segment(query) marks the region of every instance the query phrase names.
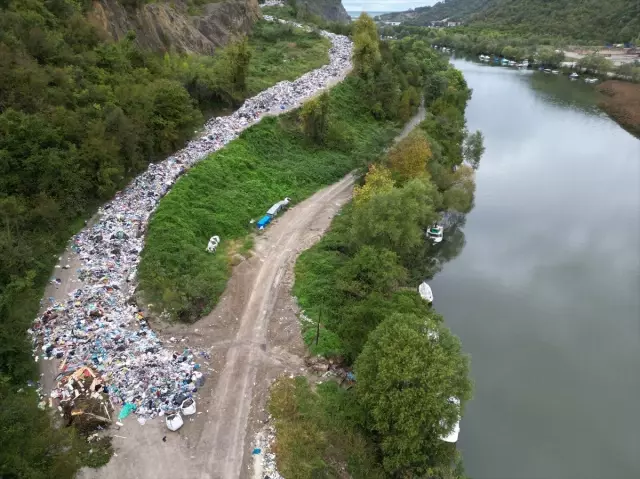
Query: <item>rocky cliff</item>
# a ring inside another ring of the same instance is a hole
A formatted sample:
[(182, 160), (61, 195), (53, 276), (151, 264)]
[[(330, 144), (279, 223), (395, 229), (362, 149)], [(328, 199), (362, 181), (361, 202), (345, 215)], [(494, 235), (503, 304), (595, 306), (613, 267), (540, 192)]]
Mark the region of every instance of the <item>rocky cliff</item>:
[(305, 8), (312, 14), (321, 16), (323, 18), (329, 21), (347, 23), (352, 20), (340, 0), (297, 0), (298, 8)]
[(94, 0), (92, 9), (87, 17), (112, 38), (119, 41), (130, 31), (135, 31), (138, 42), (142, 47), (158, 51), (172, 50), (187, 53), (211, 54), (217, 48), (249, 32), (261, 15), (257, 0), (213, 0), (209, 3), (184, 0), (157, 0), (151, 4), (143, 0), (132, 1), (114, 0)]

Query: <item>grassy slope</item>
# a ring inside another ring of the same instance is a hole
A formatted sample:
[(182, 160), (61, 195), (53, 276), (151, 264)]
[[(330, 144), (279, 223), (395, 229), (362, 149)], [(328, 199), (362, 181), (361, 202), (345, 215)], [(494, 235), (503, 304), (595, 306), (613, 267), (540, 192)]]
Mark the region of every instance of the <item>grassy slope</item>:
[[(336, 181), (349, 171), (374, 159), (395, 134), (395, 125), (376, 121), (367, 110), (352, 78), (331, 90), (331, 114), (336, 133), (341, 139), (336, 143), (319, 148), (312, 144), (300, 133), (295, 112), (280, 118), (268, 118), (244, 132), (240, 138), (195, 167), (175, 185), (171, 193), (162, 200), (151, 222), (139, 272), (141, 288), (148, 299), (160, 310), (166, 308), (173, 316), (186, 321), (193, 321), (211, 309), (224, 289), (230, 270), (227, 252), (231, 240), (245, 236), (252, 228), (249, 221), (262, 215), (275, 202), (288, 195), (296, 203), (322, 187)], [(215, 256), (205, 252), (209, 237), (216, 234), (224, 241)]]
[(294, 80), (306, 72), (316, 69), (328, 63), (328, 51), (330, 44), (328, 39), (318, 39), (297, 29), (295, 41), (278, 39), (268, 42), (261, 40), (253, 39), (249, 42), (252, 49), (252, 60), (249, 71), (248, 88), (250, 94), (255, 94), (280, 81), (287, 80)]

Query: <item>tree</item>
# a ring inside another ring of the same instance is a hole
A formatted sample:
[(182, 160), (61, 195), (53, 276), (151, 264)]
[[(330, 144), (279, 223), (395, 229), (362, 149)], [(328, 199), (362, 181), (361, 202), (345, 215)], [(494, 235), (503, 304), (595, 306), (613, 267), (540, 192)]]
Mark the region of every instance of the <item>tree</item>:
[(610, 60), (603, 56), (596, 53), (592, 53), (581, 58), (577, 61), (576, 65), (578, 68), (583, 69), (590, 73), (595, 73), (604, 74), (614, 69), (614, 65)]
[(429, 144), (424, 135), (421, 131), (415, 131), (399, 142), (389, 153), (388, 160), (391, 171), (397, 175), (401, 182), (405, 182), (411, 179), (425, 176), (427, 173), (426, 169), (427, 163), (431, 157), (431, 150)]
[(324, 92), (320, 97), (311, 100), (305, 103), (302, 109), (301, 114), (302, 124), (304, 133), (315, 142), (322, 144), (326, 141), (330, 126), (329, 119), (330, 99), (328, 93)]
[(234, 97), (238, 98), (243, 97), (247, 90), (247, 79), (249, 71), (249, 67), (251, 58), (251, 51), (249, 47), (247, 38), (245, 37), (240, 41), (227, 46), (224, 50), (224, 58), (226, 62), (226, 71), (228, 75), (228, 81), (231, 86)]
[(356, 298), (364, 298), (372, 293), (391, 294), (406, 280), (407, 272), (399, 263), (397, 254), (392, 251), (365, 245), (337, 272), (337, 287), (344, 292)]
[(474, 170), (478, 169), (481, 158), (485, 151), (484, 142), (484, 138), (482, 132), (479, 130), (471, 134), (467, 134), (463, 146), (463, 158)]
[(394, 314), (386, 319), (371, 333), (355, 365), (357, 381), (356, 391), (363, 408), (368, 411), (367, 429), (379, 436), (384, 468), (390, 475), (398, 477), (431, 477), (434, 468), (448, 467), (452, 463), (455, 449), (439, 439), (451, 431), (461, 414), (459, 407), (448, 399), (457, 397), (463, 405), (471, 396), (471, 383), (468, 377), (468, 358), (462, 354), (460, 340), (431, 316), (410, 314)]
[(553, 67), (559, 67), (564, 60), (565, 56), (563, 52), (555, 49), (551, 47), (541, 47), (537, 53), (537, 58), (540, 63), (544, 66)]
[(376, 69), (381, 60), (377, 28), (375, 23), (372, 18), (363, 12), (354, 24), (354, 51), (353, 55), (354, 63), (354, 70), (359, 77), (365, 78)]
[(475, 172), (470, 166), (460, 165), (452, 176), (452, 184), (444, 193), (444, 205), (446, 209), (453, 210), (462, 213), (467, 213), (472, 209), (473, 205), (475, 189)]
[(393, 251), (403, 258), (409, 256), (414, 249), (425, 241), (424, 234), (425, 228), (436, 220), (438, 216), (436, 210), (440, 202), (440, 197), (433, 184), (422, 179), (413, 179), (400, 188), (393, 188), (389, 191), (374, 194), (369, 200), (356, 206), (353, 210), (351, 221), (349, 238), (352, 246), (356, 249), (363, 245), (370, 245), (375, 246)]
[(371, 164), (365, 178), (365, 182), (363, 186), (356, 186), (354, 189), (354, 202), (356, 206), (362, 205), (371, 199), (376, 194), (389, 192), (393, 189), (394, 183), (390, 170), (384, 167)]

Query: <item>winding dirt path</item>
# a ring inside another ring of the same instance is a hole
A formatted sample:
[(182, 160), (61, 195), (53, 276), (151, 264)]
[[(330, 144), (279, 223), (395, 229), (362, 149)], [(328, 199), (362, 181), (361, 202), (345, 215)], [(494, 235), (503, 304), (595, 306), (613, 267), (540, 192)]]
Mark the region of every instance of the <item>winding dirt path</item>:
[[(292, 270), (295, 260), (304, 247), (310, 246), (310, 239), (317, 239), (329, 225), (332, 217), (351, 196), (353, 181), (352, 175), (320, 191), (282, 216), (256, 244), (256, 254), (252, 260), (254, 272), (247, 279), (247, 284), (250, 288), (239, 319), (239, 326), (234, 343), (229, 346), (224, 367), (220, 373), (217, 385), (212, 391), (209, 420), (213, 423), (202, 434), (198, 448), (201, 454), (208, 454), (200, 478), (230, 479), (240, 477), (244, 456), (248, 453), (246, 445), (247, 431), (252, 400), (256, 395), (256, 379), (259, 369), (279, 360), (263, 353), (272, 349), (267, 339), (268, 326), (274, 318), (274, 308), (283, 288), (289, 293), (289, 289), (283, 281), (288, 269)], [(241, 294), (233, 301), (244, 301)], [(294, 362), (291, 357), (280, 363)], [(209, 317), (217, 317), (217, 309)]]

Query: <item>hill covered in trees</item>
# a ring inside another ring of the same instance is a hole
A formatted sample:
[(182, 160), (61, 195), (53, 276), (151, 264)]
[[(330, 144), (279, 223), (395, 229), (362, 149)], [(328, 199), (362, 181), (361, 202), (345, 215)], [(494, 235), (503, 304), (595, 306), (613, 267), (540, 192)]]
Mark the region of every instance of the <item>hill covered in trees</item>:
[(429, 7), (418, 8), (412, 11), (396, 13), (383, 16), (384, 21), (402, 21), (412, 25), (428, 26), (432, 21), (446, 19), (462, 21), (470, 26), (507, 31), (525, 35), (532, 34), (544, 34), (584, 41), (612, 42), (612, 43), (633, 41), (640, 36), (640, 3), (634, 0), (612, 0), (605, 2), (593, 0), (448, 0)]

